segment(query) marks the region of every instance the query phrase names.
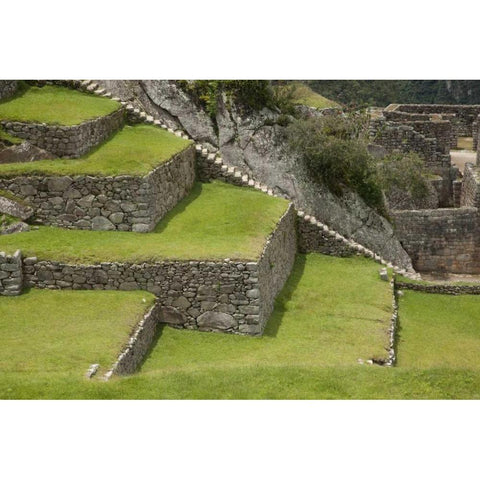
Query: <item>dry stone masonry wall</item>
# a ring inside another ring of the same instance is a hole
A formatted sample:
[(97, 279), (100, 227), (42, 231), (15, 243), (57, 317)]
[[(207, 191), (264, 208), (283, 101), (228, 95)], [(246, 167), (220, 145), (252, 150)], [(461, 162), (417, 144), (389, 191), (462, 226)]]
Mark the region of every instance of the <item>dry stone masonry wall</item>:
[(13, 296), (20, 295), (22, 291), (23, 285), (22, 258), (19, 250), (12, 255), (7, 255), (0, 251), (0, 296)]
[(1, 120), (0, 125), (7, 133), (27, 140), (32, 144), (57, 156), (67, 158), (76, 158), (86, 153), (104, 141), (123, 126), (125, 118), (125, 113), (123, 107), (110, 114), (90, 120), (77, 125), (69, 126), (29, 123), (17, 121)]
[(0, 190), (6, 190), (23, 199), (34, 209), (36, 220), (43, 224), (79, 229), (136, 231), (141, 232), (151, 231), (159, 220), (183, 198), (189, 193), (195, 181), (195, 148), (191, 146), (160, 165), (145, 177), (124, 175), (114, 177), (90, 176), (86, 175), (76, 176), (36, 176), (0, 177)]
[(463, 294), (474, 295), (480, 295), (480, 285), (466, 285), (444, 284), (425, 284), (405, 282), (395, 280), (395, 286), (396, 290), (410, 290), (423, 292), (427, 293), (438, 294), (459, 295)]
[(262, 256), (258, 262), (231, 261), (171, 261), (138, 264), (104, 263), (97, 265), (71, 265), (54, 261), (39, 261), (36, 257), (25, 258), (23, 270), (26, 286), (53, 289), (147, 290), (158, 296), (162, 322), (181, 328), (197, 329), (207, 331), (223, 331), (254, 335), (261, 334), (272, 310), (274, 300), (291, 271), (296, 251), (295, 214), (294, 207), (290, 205), (266, 243)]
[(127, 375), (132, 374), (138, 369), (149, 350), (156, 336), (157, 330), (160, 320), (160, 309), (158, 304), (153, 306), (138, 324), (128, 342), (109, 371), (105, 374), (104, 379), (107, 380), (113, 375)]
[(18, 86), (18, 82), (15, 80), (0, 80), (0, 100), (7, 98), (15, 94), (16, 91)]

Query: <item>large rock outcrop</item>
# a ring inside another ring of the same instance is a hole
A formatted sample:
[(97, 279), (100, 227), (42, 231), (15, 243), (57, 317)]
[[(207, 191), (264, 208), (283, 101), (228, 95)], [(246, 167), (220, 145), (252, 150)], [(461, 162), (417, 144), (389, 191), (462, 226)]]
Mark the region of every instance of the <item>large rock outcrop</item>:
[(228, 107), (223, 99), (219, 99), (216, 130), (210, 118), (179, 86), (176, 82), (163, 80), (157, 81), (97, 81), (121, 98), (132, 102), (150, 114), (158, 116), (169, 126), (186, 130), (195, 140), (208, 143), (219, 148), (226, 162), (239, 167), (252, 174), (255, 178), (282, 193), (293, 201), (297, 208), (306, 211), (344, 235), (353, 239), (399, 265), (411, 269), (411, 260), (394, 234), (393, 227), (388, 221), (366, 205), (364, 201), (355, 193), (348, 193), (340, 198), (334, 195), (326, 188), (313, 183), (302, 165), (286, 148), (284, 133), (285, 129), (276, 123), (279, 114), (265, 108), (259, 112), (245, 114), (233, 106)]

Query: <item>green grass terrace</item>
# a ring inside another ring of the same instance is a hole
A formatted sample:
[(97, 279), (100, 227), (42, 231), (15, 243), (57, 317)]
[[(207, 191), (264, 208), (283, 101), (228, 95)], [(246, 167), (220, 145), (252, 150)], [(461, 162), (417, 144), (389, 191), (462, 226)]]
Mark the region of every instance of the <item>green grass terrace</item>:
[[(131, 311), (139, 302), (132, 292), (132, 306), (122, 304), (116, 307), (114, 292), (95, 292), (100, 299), (103, 293), (112, 294), (99, 309), (95, 303), (83, 305), (73, 302), (74, 292), (70, 292), (72, 301), (61, 292), (31, 291), (24, 296), (0, 300), (0, 322), (4, 325), (2, 347), (3, 373), (0, 377), (0, 398), (301, 398), (342, 397), (346, 392), (346, 383), (361, 396), (369, 382), (380, 383), (371, 378), (365, 387), (362, 383), (369, 375), (375, 377), (376, 372), (393, 370), (358, 363), (358, 358), (365, 359), (385, 355), (388, 344), (388, 330), (391, 314), (391, 293), (389, 285), (378, 278), (378, 264), (370, 260), (358, 257), (345, 259), (311, 254), (298, 256), (292, 274), (280, 295), (263, 337), (251, 337), (184, 330), (162, 327), (156, 342), (139, 373), (131, 376), (114, 378), (107, 382), (81, 379), (89, 360), (105, 363), (105, 359), (91, 353), (80, 356), (85, 344), (107, 342), (93, 334), (102, 329), (123, 305), (130, 309), (129, 315), (122, 314), (115, 324), (116, 343), (111, 340), (106, 354), (116, 352), (125, 320), (134, 317)], [(56, 336), (56, 329), (69, 324), (71, 338), (66, 342), (63, 331), (59, 332), (54, 351), (61, 351), (65, 357), (78, 356), (79, 360), (71, 360), (45, 375), (41, 373), (41, 364), (50, 365), (52, 352), (45, 349), (44, 335)], [(34, 321), (29, 320), (39, 308), (44, 313), (47, 295), (57, 294), (59, 309), (49, 303), (47, 313), (38, 316)], [(28, 357), (28, 349), (33, 349), (32, 359), (26, 358), (22, 365), (22, 354)], [(93, 292), (82, 292), (85, 302), (96, 297), (86, 295)], [(17, 353), (13, 352), (24, 340), (26, 345)], [(78, 346), (73, 343), (73, 335), (78, 336)], [(15, 333), (15, 323), (19, 323), (19, 333)]]
[[(82, 378), (90, 363), (108, 365), (123, 342), (135, 316), (139, 319), (142, 311), (140, 301), (150, 301), (147, 292), (102, 292), (31, 291), (20, 297), (0, 297), (1, 354), (0, 383), (0, 398), (43, 398), (192, 399), (417, 399), (480, 398), (480, 330), (477, 319), (480, 308), (480, 296), (453, 296), (426, 294), (407, 291), (400, 299), (400, 319), (397, 350), (398, 362), (394, 368), (358, 363), (358, 358), (365, 359), (385, 354), (391, 310), (391, 287), (378, 278), (378, 264), (366, 258), (340, 258), (309, 254), (298, 255), (292, 274), (278, 298), (263, 337), (247, 337), (216, 333), (181, 330), (163, 327), (140, 371), (132, 376), (113, 378), (108, 382)], [(111, 338), (102, 335), (108, 325)]]
[(73, 263), (98, 263), (108, 261), (128, 262), (157, 261), (168, 259), (199, 260), (222, 260), (226, 258), (238, 260), (254, 260), (259, 258), (265, 242), (288, 207), (288, 202), (283, 199), (268, 196), (253, 189), (234, 186), (220, 182), (214, 182), (207, 184), (197, 183), (189, 196), (182, 201), (160, 221), (153, 232), (147, 233), (108, 231), (71, 230), (53, 227), (41, 227), (37, 230), (11, 235), (0, 236), (0, 251), (13, 252), (17, 249), (21, 249), (24, 256), (36, 256), (40, 259), (61, 261)]
[(91, 364), (100, 364), (99, 374), (106, 373), (115, 361), (123, 346), (125, 346), (135, 326), (154, 303), (154, 296), (148, 292), (86, 291), (55, 291), (33, 289), (17, 297), (0, 297), (0, 334), (2, 338), (0, 345), (0, 383), (6, 394), (20, 385), (32, 385), (31, 382), (42, 381), (53, 393), (58, 386), (55, 382), (63, 378), (70, 378), (76, 383), (82, 384), (84, 375)]
[(24, 84), (16, 95), (0, 102), (0, 119), (7, 120), (69, 126), (76, 125), (95, 118), (108, 115), (122, 107), (119, 103), (103, 97), (99, 97), (63, 87), (54, 86), (36, 87), (29, 87)]
[(160, 128), (148, 125), (138, 125), (136, 126), (126, 126), (101, 145), (87, 154), (77, 159), (64, 159), (40, 160), (35, 162), (0, 164), (0, 177), (12, 177), (24, 175), (51, 175), (55, 176), (72, 175), (93, 175), (106, 176), (129, 175), (145, 175), (161, 164), (167, 161), (173, 156), (189, 147), (193, 143), (178, 137)]

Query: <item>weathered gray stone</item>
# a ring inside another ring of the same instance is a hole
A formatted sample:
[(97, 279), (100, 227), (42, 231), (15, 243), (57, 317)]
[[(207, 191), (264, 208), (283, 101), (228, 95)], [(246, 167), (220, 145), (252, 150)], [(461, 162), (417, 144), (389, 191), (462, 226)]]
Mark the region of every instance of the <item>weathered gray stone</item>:
[(0, 194), (0, 214), (7, 214), (11, 216), (25, 220), (31, 217), (34, 212), (32, 208), (22, 203), (16, 201), (10, 198), (6, 198)]
[(111, 230), (115, 230), (115, 226), (111, 221), (106, 218), (101, 216), (97, 216), (92, 219), (92, 230), (99, 230), (104, 231)]
[(225, 330), (233, 328), (238, 325), (236, 321), (231, 315), (225, 313), (215, 312), (209, 311), (202, 314), (197, 318), (197, 324), (200, 330), (207, 329), (216, 329)]

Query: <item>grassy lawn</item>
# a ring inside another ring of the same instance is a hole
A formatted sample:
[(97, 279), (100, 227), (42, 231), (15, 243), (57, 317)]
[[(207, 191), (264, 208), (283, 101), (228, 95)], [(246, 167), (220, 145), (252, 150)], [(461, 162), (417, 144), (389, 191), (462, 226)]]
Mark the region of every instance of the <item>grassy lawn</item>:
[(275, 310), (267, 325), (264, 335), (258, 338), (180, 330), (165, 327), (156, 347), (142, 370), (142, 375), (154, 375), (174, 371), (187, 373), (220, 366), (233, 372), (237, 369), (259, 366), (277, 367), (348, 366), (357, 365), (358, 358), (365, 360), (375, 357), (385, 357), (388, 344), (387, 332), (392, 312), (390, 286), (378, 279), (378, 264), (363, 258), (352, 258), (342, 259), (316, 254), (298, 256), (292, 275), (277, 301)]
[(305, 105), (319, 109), (339, 107), (339, 104), (331, 100), (330, 100), (315, 92), (308, 86), (300, 82), (295, 82), (295, 88), (294, 99), (295, 103)]
[(67, 126), (79, 124), (87, 120), (107, 115), (119, 109), (121, 104), (108, 99), (87, 94), (63, 87), (53, 86), (40, 87), (28, 87), (19, 91), (18, 95), (0, 102), (0, 119), (16, 120), (20, 121), (63, 125)]
[(400, 328), (398, 340), (398, 366), (421, 368), (463, 368), (480, 369), (480, 296), (466, 295), (454, 296), (405, 291), (404, 296), (400, 298)]
[[(59, 341), (57, 355), (68, 357), (55, 368), (52, 352), (38, 342), (46, 332), (65, 328), (65, 318), (76, 318), (80, 325), (90, 316), (89, 324), (99, 328), (116, 307), (122, 319), (125, 310), (133, 307), (130, 303), (90, 302), (82, 311), (60, 294), (87, 295), (90, 299), (120, 292), (37, 292), (57, 296), (58, 302), (50, 306), (49, 312), (38, 317), (37, 312), (44, 312), (36, 301), (34, 319), (26, 297), (0, 298), (0, 324), (5, 324), (2, 343), (2, 366), (0, 378), (0, 398), (141, 398), (284, 399), (325, 399), (480, 398), (480, 370), (473, 357), (463, 361), (463, 367), (442, 358), (443, 343), (437, 344), (434, 362), (424, 360), (419, 364), (409, 358), (406, 342), (411, 343), (410, 355), (423, 355), (424, 342), (415, 344), (415, 336), (434, 338), (438, 333), (427, 326), (426, 333), (410, 330), (411, 310), (426, 318), (433, 311), (432, 323), (438, 321), (444, 333), (447, 322), (436, 314), (443, 310), (445, 319), (450, 315), (461, 334), (473, 337), (477, 329), (457, 311), (461, 311), (465, 317), (474, 319), (477, 311), (468, 298), (406, 292), (400, 303), (401, 324), (398, 367), (390, 368), (357, 364), (357, 358), (367, 358), (383, 350), (386, 320), (390, 312), (390, 294), (387, 284), (378, 279), (378, 265), (362, 258), (342, 259), (311, 254), (298, 257), (293, 273), (277, 301), (275, 310), (263, 338), (240, 337), (223, 334), (182, 331), (164, 327), (149, 357), (137, 375), (113, 379), (109, 382), (89, 381), (81, 378), (89, 364), (104, 359), (91, 353), (74, 365), (78, 358)], [(46, 366), (31, 365), (29, 372), (21, 372), (39, 354)], [(121, 292), (125, 296), (131, 295), (137, 306), (138, 292)], [(86, 326), (85, 337), (100, 341)], [(453, 356), (465, 359), (465, 351), (457, 352)], [(478, 346), (471, 343), (466, 347), (474, 352)], [(25, 356), (14, 352), (15, 348), (23, 349)], [(29, 324), (27, 335), (19, 334)], [(445, 356), (450, 359), (453, 353), (447, 349)], [(102, 342), (115, 341), (102, 336)], [(9, 366), (18, 360), (20, 367)], [(452, 328), (445, 334), (451, 336)], [(14, 304), (23, 307), (13, 309)]]
[(76, 382), (81, 382), (90, 364), (99, 363), (102, 370), (107, 371), (126, 342), (134, 326), (139, 322), (143, 315), (153, 304), (154, 296), (146, 292), (54, 291), (33, 289), (19, 297), (0, 297), (0, 335), (2, 339), (0, 346), (0, 382), (3, 395), (17, 384), (27, 385), (31, 382), (42, 381), (55, 391), (55, 379), (69, 377)]
[(0, 251), (14, 252), (19, 247), (25, 256), (36, 256), (41, 259), (49, 259), (70, 262), (96, 263), (104, 261), (138, 262), (149, 260), (180, 259), (225, 259), (223, 258), (254, 260), (260, 256), (265, 241), (288, 206), (288, 202), (282, 199), (271, 197), (252, 189), (232, 186), (221, 182), (214, 182), (207, 184), (197, 184), (189, 196), (181, 202), (159, 222), (154, 232), (145, 234), (132, 232), (108, 231), (71, 230), (52, 227), (42, 227), (38, 230), (10, 235), (0, 236)]
[(127, 175), (147, 175), (151, 170), (169, 159), (189, 146), (191, 142), (180, 138), (157, 127), (146, 125), (138, 125), (136, 126), (126, 126), (97, 148), (77, 159), (65, 159), (43, 160), (33, 162), (4, 164), (0, 165), (0, 177), (11, 177), (25, 174), (54, 175), (100, 175), (104, 176)]

